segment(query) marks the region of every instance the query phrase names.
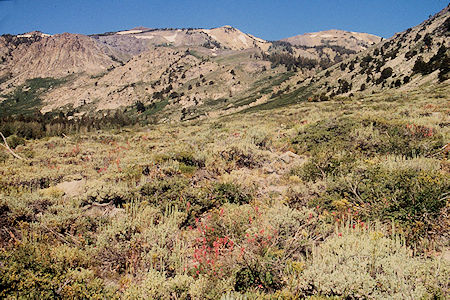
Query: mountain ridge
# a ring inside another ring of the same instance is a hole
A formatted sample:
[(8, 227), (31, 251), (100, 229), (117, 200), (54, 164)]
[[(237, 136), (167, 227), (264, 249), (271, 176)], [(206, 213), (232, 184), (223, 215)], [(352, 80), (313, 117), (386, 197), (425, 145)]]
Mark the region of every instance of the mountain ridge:
[(325, 44), (330, 44), (338, 46), (346, 46), (346, 47), (357, 51), (364, 50), (380, 42), (382, 38), (372, 34), (333, 29), (323, 31), (307, 33), (287, 38), (281, 39), (281, 41), (285, 41), (290, 43), (295, 46), (310, 46), (308, 47), (319, 46)]
[[(153, 29), (140, 26), (127, 30), (87, 36), (67, 33), (53, 36), (33, 35), (34, 39), (11, 37), (0, 48), (8, 56), (0, 65), (0, 95), (9, 103), (13, 100), (18, 89), (27, 89), (26, 81), (38, 77), (66, 78), (65, 82), (41, 93), (40, 111), (45, 112), (61, 109), (74, 110), (79, 114), (105, 110), (126, 109), (139, 102), (146, 107), (159, 107), (158, 111), (149, 108), (149, 113), (158, 115), (161, 120), (172, 121), (228, 114), (271, 103), (287, 97), (301, 101), (308, 97), (323, 95), (322, 99), (339, 95), (346, 96), (359, 92), (374, 92), (397, 87), (399, 80), (405, 83), (405, 76), (413, 77), (411, 72), (403, 74), (395, 69), (392, 75), (383, 69), (406, 65), (412, 70), (411, 61), (404, 63), (406, 53), (412, 45), (423, 43), (424, 35), (415, 41), (413, 36), (422, 24), (386, 40), (369, 34), (337, 30), (331, 30), (300, 35), (278, 41), (265, 41), (227, 25), (210, 29), (187, 28), (183, 29)], [(424, 34), (433, 35), (435, 27), (442, 26), (448, 13), (448, 7), (441, 12), (438, 21), (434, 18), (424, 22), (426, 28)], [(437, 53), (437, 44), (445, 45), (444, 33), (440, 32), (431, 49), (422, 50), (426, 61)], [(377, 58), (366, 62), (368, 54), (378, 50)], [(415, 76), (411, 81), (421, 85), (421, 77)], [(408, 39), (400, 43), (395, 39), (406, 35)], [(426, 80), (434, 82), (437, 75)], [(382, 71), (386, 78), (380, 80)]]
[[(440, 12), (418, 25), (396, 34), (392, 37), (383, 41), (375, 46), (359, 53), (354, 57), (334, 66), (305, 82), (305, 84), (311, 84), (311, 88), (320, 90), (330, 96), (338, 94), (348, 95), (360, 92), (378, 92), (390, 88), (407, 89), (411, 87), (417, 87), (428, 82), (437, 82), (438, 73), (442, 68), (442, 77), (448, 72), (448, 61), (450, 54), (448, 40), (450, 33), (450, 5)], [(427, 63), (434, 59), (439, 61), (439, 65), (430, 66), (431, 70), (420, 70), (421, 66), (417, 62), (421, 59)]]

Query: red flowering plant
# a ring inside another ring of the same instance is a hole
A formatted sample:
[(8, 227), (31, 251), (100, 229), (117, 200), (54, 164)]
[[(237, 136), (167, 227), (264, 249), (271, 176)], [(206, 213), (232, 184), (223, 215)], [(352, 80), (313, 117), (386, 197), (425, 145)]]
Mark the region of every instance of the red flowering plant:
[(419, 137), (420, 138), (431, 137), (435, 134), (435, 130), (432, 128), (420, 125), (412, 124), (406, 124), (406, 128), (408, 132), (411, 136)]
[[(220, 278), (231, 275), (233, 269), (231, 266), (238, 262), (239, 258), (240, 245), (245, 231), (248, 226), (249, 212), (250, 205), (239, 206), (236, 210), (236, 205), (224, 205), (223, 207), (213, 210), (202, 218), (195, 218), (195, 226), (188, 226), (189, 237), (191, 241), (192, 255), (190, 264), (186, 266), (186, 270), (195, 277), (201, 274), (214, 276)], [(241, 214), (237, 213), (237, 210), (241, 210)]]
[(290, 268), (293, 262), (301, 260), (305, 253), (308, 252), (315, 236), (314, 232), (318, 232), (318, 214), (312, 210), (294, 211), (283, 205), (262, 209), (255, 205), (238, 205), (227, 204), (196, 221), (196, 225), (190, 228), (192, 248), (192, 256), (189, 264), (185, 270), (195, 277), (201, 275), (213, 276), (219, 278), (235, 276), (235, 291), (245, 291), (251, 289), (270, 291), (278, 289), (284, 285), (283, 279), (285, 271)]

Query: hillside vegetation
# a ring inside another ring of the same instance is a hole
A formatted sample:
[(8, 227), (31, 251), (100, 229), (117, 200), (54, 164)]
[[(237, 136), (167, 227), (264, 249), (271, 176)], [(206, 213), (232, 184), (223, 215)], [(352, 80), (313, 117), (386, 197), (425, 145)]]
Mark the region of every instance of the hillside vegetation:
[[(52, 78), (57, 81), (70, 76), (70, 80), (46, 90), (39, 94), (40, 101), (29, 101), (29, 110), (39, 110), (43, 113), (56, 110), (78, 116), (96, 111), (104, 113), (113, 110), (125, 111), (139, 102), (150, 108), (146, 114), (156, 115), (160, 122), (187, 120), (227, 114), (267, 101), (270, 95), (285, 92), (310, 76), (367, 48), (382, 39), (372, 35), (338, 31), (334, 31), (330, 38), (314, 39), (314, 43), (301, 44), (282, 41), (265, 41), (230, 26), (209, 29), (157, 29), (141, 28), (88, 36), (67, 33), (50, 36), (39, 32), (33, 32), (18, 36), (6, 35), (0, 36), (0, 98), (7, 98), (31, 80), (42, 78)], [(150, 107), (155, 106), (161, 107), (156, 111)], [(309, 35), (296, 37), (310, 39)], [(279, 85), (289, 79), (289, 84)], [(13, 109), (10, 114), (17, 114)], [(323, 36), (331, 36), (325, 32)]]
[(120, 129), (96, 130), (32, 140), (8, 137), (9, 144), (24, 160), (17, 160), (6, 151), (0, 152), (0, 261), (2, 268), (0, 279), (1, 298), (48, 298), (251, 299), (289, 299), (300, 298), (323, 299), (445, 299), (448, 295), (450, 267), (448, 256), (449, 127), (448, 84), (426, 86), (417, 91), (384, 93), (356, 99), (343, 98), (325, 102), (305, 102), (275, 109), (236, 114), (226, 117), (168, 125), (133, 126)]
[(449, 10), (449, 6), (428, 20), (387, 40), (367, 34), (334, 30), (298, 36), (281, 41), (267, 42), (228, 26), (210, 29), (151, 29), (142, 27), (90, 36), (67, 34), (51, 36), (36, 32), (18, 36), (0, 36), (0, 299), (397, 299), (449, 299), (450, 266), (449, 204), (450, 194)]

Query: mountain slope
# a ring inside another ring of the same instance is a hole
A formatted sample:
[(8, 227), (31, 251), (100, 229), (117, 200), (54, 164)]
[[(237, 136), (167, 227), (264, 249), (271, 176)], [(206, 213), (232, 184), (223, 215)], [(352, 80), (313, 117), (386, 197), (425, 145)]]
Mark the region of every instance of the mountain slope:
[(294, 46), (314, 47), (321, 46), (337, 46), (356, 51), (358, 52), (366, 49), (380, 42), (383, 39), (377, 36), (365, 33), (351, 32), (339, 30), (330, 30), (311, 33), (307, 33), (284, 39), (281, 40), (289, 43)]
[(426, 83), (441, 82), (448, 79), (449, 63), (450, 10), (448, 6), (439, 13), (417, 26), (397, 34), (391, 38), (380, 43), (322, 72), (306, 81), (303, 85), (311, 85), (309, 89), (332, 96), (341, 94), (346, 95), (358, 92), (369, 93), (395, 88), (404, 90), (418, 87)]
[[(422, 78), (437, 79), (437, 72), (411, 76), (416, 58), (420, 53), (426, 62), (436, 55), (445, 43), (448, 35), (448, 7), (432, 19), (406, 32), (373, 46), (380, 38), (368, 34), (338, 31), (334, 30), (303, 35), (276, 42), (267, 42), (228, 26), (211, 29), (152, 29), (140, 27), (124, 31), (88, 36), (66, 34), (40, 38), (27, 44), (21, 44), (9, 51), (12, 58), (1, 66), (6, 70), (6, 81), (0, 84), (3, 96), (12, 108), (17, 98), (14, 93), (24, 94), (30, 85), (17, 86), (21, 82), (34, 77), (48, 77), (61, 78), (73, 73), (71, 77), (50, 86), (47, 90), (39, 92), (40, 102), (38, 109), (44, 112), (62, 109), (68, 113), (79, 115), (104, 110), (128, 110), (141, 102), (140, 110), (143, 114), (166, 121), (181, 120), (228, 114), (268, 104), (268, 107), (277, 107), (322, 94), (327, 96), (348, 95), (357, 91), (374, 92), (402, 85), (410, 77), (407, 87), (422, 84)], [(441, 68), (441, 57), (438, 66), (433, 62), (433, 68)], [(315, 73), (337, 63), (329, 69)]]
[[(99, 110), (115, 109), (133, 105), (139, 101), (150, 108), (159, 103), (163, 104), (166, 114), (170, 114), (172, 119), (182, 119), (188, 115), (204, 115), (218, 109), (224, 109), (260, 90), (273, 84), (271, 79), (282, 75), (285, 71), (284, 67), (270, 68), (270, 63), (261, 59), (260, 52), (256, 49), (249, 49), (245, 51), (233, 51), (217, 52), (213, 50), (200, 47), (193, 48), (181, 47), (176, 48), (166, 47), (152, 47), (147, 51), (135, 56), (123, 66), (119, 66), (101, 76), (81, 76), (51, 91), (45, 95), (44, 111), (49, 111), (69, 104), (80, 110), (94, 109)], [(256, 84), (260, 80), (265, 81)]]
[[(118, 52), (126, 53), (132, 57), (124, 66), (120, 66), (98, 78), (81, 77), (70, 83), (54, 89), (45, 96), (45, 105), (42, 111), (50, 111), (70, 104), (79, 111), (94, 107), (99, 110), (116, 109), (140, 102), (149, 108), (150, 113), (155, 111), (151, 107), (158, 105), (158, 114), (168, 120), (175, 120), (233, 113), (269, 101), (273, 95), (289, 91), (290, 84), (283, 83), (289, 80), (293, 82), (302, 81), (313, 74), (315, 68), (300, 68), (297, 73), (291, 72), (289, 66), (283, 62), (274, 64), (266, 53), (277, 53), (281, 50), (276, 45), (243, 33), (229, 26), (212, 29), (168, 29), (154, 30), (142, 27), (114, 33), (92, 36), (97, 41)], [(324, 45), (306, 50), (300, 49), (318, 61), (322, 58), (326, 58), (328, 63), (334, 63), (334, 59), (341, 55), (345, 57), (357, 51), (338, 46), (332, 49)], [(131, 47), (126, 41), (132, 41)]]
[(272, 42), (268, 52), (273, 56), (271, 61), (284, 60), (297, 61), (294, 68), (301, 67), (325, 69), (333, 65), (342, 61), (355, 54), (365, 50), (382, 40), (382, 38), (372, 35), (364, 33), (350, 32), (338, 30), (331, 30), (322, 32), (308, 33)]
[(270, 43), (266, 41), (248, 34), (246, 34), (237, 29), (230, 26), (224, 26), (222, 27), (216, 28), (208, 30), (205, 29), (201, 31), (204, 32), (209, 36), (216, 41), (225, 48), (235, 50), (243, 50), (251, 48), (259, 48), (265, 51), (270, 47)]
[(140, 27), (122, 31), (90, 36), (99, 41), (117, 50), (131, 55), (135, 55), (147, 50), (151, 46), (171, 45), (176, 47), (185, 46), (200, 46), (213, 49), (243, 50), (256, 47), (266, 51), (270, 47), (270, 43), (261, 39), (252, 36), (230, 26), (224, 26), (211, 29), (195, 29), (191, 28), (185, 29), (152, 29)]
[[(22, 38), (14, 37), (7, 44), (3, 36), (3, 47), (0, 47), (4, 53), (8, 52), (7, 57), (2, 66), (3, 73), (10, 72), (11, 81), (7, 84), (19, 84), (28, 79), (40, 77), (51, 77), (58, 78), (66, 76), (70, 74), (85, 72), (89, 74), (97, 74), (120, 64), (115, 58), (108, 54), (92, 39), (84, 35), (64, 33), (52, 36), (27, 36)], [(16, 47), (10, 46), (15, 44), (18, 40), (20, 43)]]

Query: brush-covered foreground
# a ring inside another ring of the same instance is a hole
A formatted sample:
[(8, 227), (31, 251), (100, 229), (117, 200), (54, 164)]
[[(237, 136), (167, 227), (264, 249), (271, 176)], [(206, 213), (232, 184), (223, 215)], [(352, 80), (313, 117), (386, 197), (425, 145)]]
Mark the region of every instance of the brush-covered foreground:
[(252, 113), (234, 115), (218, 119), (163, 125), (27, 140), (12, 136), (8, 140), (16, 153), (24, 157), (24, 161), (15, 160), (7, 151), (0, 152), (0, 298), (188, 299), (445, 299), (449, 294), (450, 265), (448, 245), (449, 173), (449, 86), (442, 84), (407, 93), (396, 93), (321, 102), (307, 102), (273, 110), (254, 109)]

